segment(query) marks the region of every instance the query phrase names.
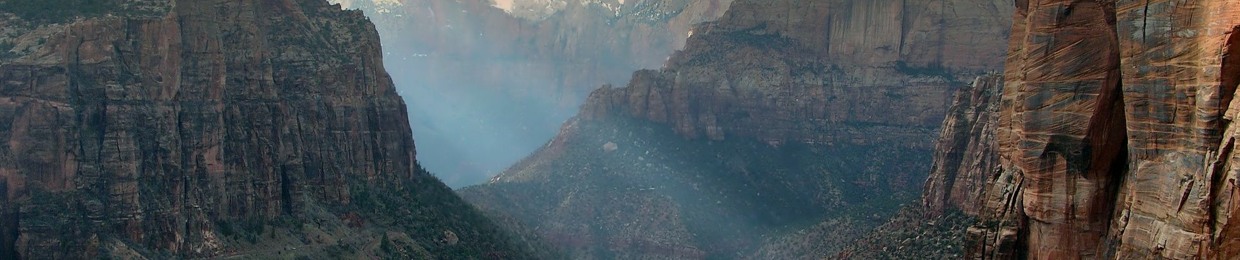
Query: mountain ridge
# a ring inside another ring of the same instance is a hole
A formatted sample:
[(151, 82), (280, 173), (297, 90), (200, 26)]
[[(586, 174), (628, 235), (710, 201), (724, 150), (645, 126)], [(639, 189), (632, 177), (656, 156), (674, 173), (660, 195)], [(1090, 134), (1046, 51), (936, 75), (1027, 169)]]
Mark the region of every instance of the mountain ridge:
[[(941, 47), (917, 33), (883, 38), (909, 47), (858, 49), (854, 38), (826, 40), (813, 35), (864, 35), (867, 30), (949, 33), (972, 30), (968, 27), (946, 28), (917, 21), (941, 20), (967, 21), (1005, 18), (1006, 14), (952, 16), (953, 11), (901, 3), (746, 1), (735, 1), (721, 19), (696, 26), (684, 49), (675, 53), (660, 70), (637, 70), (624, 88), (604, 87), (592, 92), (579, 114), (561, 126), (561, 132), (537, 151), (485, 184), (458, 190), (464, 198), (493, 216), (512, 219), (542, 235), (573, 258), (588, 259), (674, 258), (687, 259), (776, 257), (789, 258), (820, 257), (819, 252), (791, 250), (779, 245), (793, 240), (776, 239), (812, 227), (838, 236), (822, 236), (824, 244), (841, 245), (824, 253), (832, 255), (895, 215), (904, 203), (912, 203), (928, 166), (935, 136), (955, 90), (967, 78), (996, 70), (1007, 39), (999, 38), (967, 46), (995, 56), (961, 63), (936, 57), (960, 50)], [(917, 10), (909, 21), (889, 20), (849, 27), (838, 21), (862, 21), (875, 17), (903, 17), (905, 10)], [(989, 30), (1001, 34), (1006, 29), (996, 26)], [(821, 223), (853, 223), (845, 226)], [(1003, 6), (961, 4), (958, 6)]]
[[(732, 0), (663, 0), (637, 1), (589, 0), (559, 1), (563, 6), (539, 19), (526, 19), (492, 6), (491, 0), (404, 0), (400, 6), (387, 7), (382, 14), (364, 4), (374, 1), (355, 1), (351, 8), (361, 8), (373, 19), (384, 36), (385, 61), (390, 69), (397, 70), (395, 80), (410, 106), (414, 132), (423, 147), (436, 153), (424, 154), (423, 161), (454, 187), (481, 183), (529, 153), (554, 135), (559, 126), (572, 115), (590, 91), (602, 84), (624, 84), (634, 69), (660, 67), (672, 51), (681, 47), (692, 25), (717, 18), (730, 4)], [(475, 149), (484, 145), (492, 149)]]

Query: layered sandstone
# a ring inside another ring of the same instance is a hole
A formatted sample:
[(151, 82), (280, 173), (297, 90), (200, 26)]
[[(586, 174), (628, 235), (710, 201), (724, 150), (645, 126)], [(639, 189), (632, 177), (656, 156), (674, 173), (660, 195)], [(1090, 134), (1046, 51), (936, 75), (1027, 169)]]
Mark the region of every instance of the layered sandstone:
[[(346, 250), (376, 252), (382, 239), (389, 256), (405, 258), (497, 255), (522, 258), (526, 252), (504, 240), (504, 235), (418, 166), (405, 108), (383, 66), (377, 31), (359, 11), (344, 11), (323, 1), (250, 0), (160, 2), (169, 8), (158, 14), (131, 15), (124, 10), (62, 24), (43, 24), (4, 14), (7, 32), (0, 41), (14, 43), (0, 62), (0, 133), (4, 141), (0, 151), (0, 258), (168, 258), (230, 256), (273, 257), (278, 254), (351, 254)], [(389, 204), (395, 197), (404, 200), (400, 205)], [(303, 248), (298, 252), (285, 252), (290, 246)], [(237, 235), (250, 234), (248, 243)], [(143, 0), (123, 3), (143, 5)]]
[[(778, 1), (773, 3), (738, 2), (721, 21), (700, 25), (684, 50), (673, 56), (665, 69), (636, 72), (628, 87), (617, 89), (605, 88), (593, 93), (582, 114), (591, 117), (620, 113), (670, 125), (686, 136), (721, 140), (730, 135), (756, 138), (770, 142), (803, 142), (808, 143), (865, 142), (869, 132), (850, 130), (840, 126), (913, 126), (934, 128), (942, 117), (952, 90), (964, 76), (999, 69), (998, 62), (980, 59), (958, 62), (953, 59), (964, 54), (1001, 56), (1003, 30), (999, 25), (977, 30), (977, 24), (1003, 23), (999, 15), (984, 15), (1005, 10), (996, 1), (963, 1), (951, 5), (887, 3), (840, 1), (796, 3)], [(945, 44), (939, 37), (972, 31), (981, 37), (969, 44)], [(882, 129), (894, 138), (915, 138), (898, 129)], [(885, 20), (877, 17), (902, 17), (907, 20)], [(957, 23), (971, 26), (948, 27), (943, 25)], [(879, 44), (865, 41), (886, 41), (892, 44)], [(941, 23), (929, 23), (922, 20), (945, 21)], [(910, 144), (930, 144), (911, 140)]]
[(1233, 104), (1239, 72), (1234, 61), (1240, 54), (1236, 37), (1240, 22), (1240, 5), (1230, 1), (1138, 1), (1092, 2), (1052, 1), (1048, 2), (1018, 2), (1004, 86), (995, 119), (980, 121), (970, 128), (990, 128), (965, 139), (943, 136), (944, 143), (952, 146), (993, 147), (965, 152), (965, 159), (997, 150), (999, 161), (954, 160), (940, 157), (951, 168), (930, 178), (927, 204), (940, 208), (957, 207), (990, 219), (989, 223), (970, 229), (977, 257), (1049, 259), (1110, 258), (1228, 259), (1237, 256), (1235, 218), (1236, 172), (1232, 147), (1235, 131), (1230, 126), (1237, 109)]
[(940, 130), (940, 136), (935, 145), (931, 172), (923, 194), (923, 203), (929, 208), (941, 211), (948, 207), (942, 204), (955, 205), (957, 209), (971, 215), (978, 215), (984, 206), (988, 205), (985, 189), (991, 188), (988, 182), (1000, 168), (1000, 162), (998, 141), (993, 133), (998, 126), (1000, 102), (1003, 86), (1003, 75), (990, 75), (977, 78), (969, 88), (964, 88), (957, 92)]
[[(673, 55), (660, 70), (638, 70), (625, 88), (604, 87), (591, 93), (578, 116), (564, 124), (559, 135), (535, 153), (500, 174), (488, 184), (460, 190), (463, 196), (483, 209), (528, 225), (576, 258), (667, 259), (739, 258), (819, 258), (834, 255), (843, 245), (880, 224), (917, 191), (909, 180), (923, 177), (918, 171), (928, 171), (933, 137), (952, 100), (953, 90), (965, 84), (965, 79), (999, 69), (1008, 9), (998, 1), (949, 1), (945, 3), (872, 3), (868, 1), (773, 1), (737, 0), (720, 20), (696, 26), (684, 49)], [(970, 44), (944, 43), (940, 36), (974, 31), (980, 38)], [(786, 248), (798, 248), (804, 237), (823, 238), (829, 246), (791, 252)], [(957, 59), (962, 55), (991, 55), (990, 59)], [(977, 29), (974, 25), (987, 19), (994, 28)], [(794, 232), (809, 232), (813, 235), (784, 237)], [(892, 43), (871, 45), (867, 39)]]

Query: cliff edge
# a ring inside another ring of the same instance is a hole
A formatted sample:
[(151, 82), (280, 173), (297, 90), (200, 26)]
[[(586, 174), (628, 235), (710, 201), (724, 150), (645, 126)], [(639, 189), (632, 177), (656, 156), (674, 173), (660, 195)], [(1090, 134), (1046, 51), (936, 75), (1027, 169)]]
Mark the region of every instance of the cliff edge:
[[(532, 258), (533, 249), (514, 241), (418, 166), (405, 108), (383, 67), (378, 34), (361, 12), (342, 10), (321, 0), (165, 1), (96, 1), (76, 6), (69, 2), (4, 0), (0, 19), (0, 112), (0, 191), (0, 258), (157, 258), (314, 256), (360, 257), (378, 254), (394, 257)], [(60, 18), (45, 14), (48, 7), (65, 12)]]

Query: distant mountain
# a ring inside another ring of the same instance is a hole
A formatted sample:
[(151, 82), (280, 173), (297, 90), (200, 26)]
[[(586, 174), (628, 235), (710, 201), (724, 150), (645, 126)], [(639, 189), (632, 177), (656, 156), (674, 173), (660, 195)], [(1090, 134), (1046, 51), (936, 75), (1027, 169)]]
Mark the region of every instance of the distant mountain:
[(0, 259), (51, 259), (273, 258), (528, 259), (553, 257), (538, 244), (519, 241), (482, 215), (418, 165), (405, 107), (383, 66), (377, 31), (359, 11), (344, 11), (321, 0), (80, 1), (76, 0), (0, 0), (0, 135), (5, 141), (0, 144)]
[[(978, 75), (1001, 69), (1010, 9), (1003, 1), (954, 1), (918, 3), (865, 1), (739, 1), (721, 19), (696, 26), (684, 49), (673, 55), (662, 69), (637, 71), (625, 88), (605, 87), (592, 92), (579, 114), (564, 125), (553, 140), (487, 184), (459, 190), (462, 196), (488, 213), (529, 228), (576, 259), (694, 259), (721, 258), (797, 259), (836, 256), (848, 245), (888, 220), (906, 203), (913, 203), (928, 170), (938, 126), (951, 103), (953, 91)], [(816, 248), (807, 249), (792, 243), (805, 243), (801, 238), (812, 238)]]
[(414, 132), (422, 149), (436, 153), (424, 153), (420, 159), (452, 186), (479, 184), (531, 152), (556, 134), (557, 127), (573, 114), (589, 92), (603, 84), (624, 84), (635, 69), (659, 68), (673, 51), (682, 47), (693, 24), (716, 19), (728, 8), (732, 0), (572, 0), (512, 0), (506, 11), (490, 0), (353, 0), (340, 3), (365, 11), (378, 26), (385, 49), (385, 64), (393, 73), (398, 89), (409, 103)]

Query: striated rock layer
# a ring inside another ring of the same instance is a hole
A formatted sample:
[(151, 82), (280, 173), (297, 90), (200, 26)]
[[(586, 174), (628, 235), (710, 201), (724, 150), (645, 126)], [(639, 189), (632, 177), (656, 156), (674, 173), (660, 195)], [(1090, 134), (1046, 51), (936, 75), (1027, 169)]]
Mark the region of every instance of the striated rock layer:
[[(0, 163), (0, 258), (159, 258), (298, 255), (308, 252), (348, 258), (379, 252), (397, 258), (476, 257), (526, 258), (529, 252), (505, 239), (505, 235), (418, 166), (405, 108), (383, 66), (377, 32), (360, 12), (346, 12), (323, 1), (264, 0), (222, 1), (163, 2), (163, 13), (132, 15), (122, 10), (65, 24), (41, 24), (3, 13), (6, 30), (0, 40), (7, 47), (0, 65)], [(283, 252), (288, 247), (301, 247), (298, 252)]]
[(956, 114), (944, 124), (949, 128), (979, 130), (943, 132), (940, 147), (965, 150), (944, 153), (936, 159), (936, 172), (928, 180), (925, 204), (937, 209), (958, 208), (991, 220), (970, 230), (973, 257), (1049, 259), (1109, 258), (1228, 259), (1236, 257), (1240, 231), (1232, 220), (1240, 220), (1236, 210), (1237, 157), (1232, 148), (1237, 130), (1230, 127), (1239, 108), (1233, 104), (1240, 67), (1240, 3), (1229, 1), (1085, 1), (1018, 1), (1003, 90), (975, 95), (991, 97), (970, 99), (984, 115)]
[[(993, 24), (1004, 24), (1003, 19), (985, 14), (1004, 11), (999, 1), (960, 1), (951, 5), (932, 3), (887, 3), (844, 1), (797, 3), (778, 1), (774, 3), (738, 2), (719, 22), (705, 23), (694, 30), (700, 35), (690, 39), (685, 50), (674, 54), (665, 70), (637, 72), (627, 88), (605, 88), (593, 93), (582, 112), (587, 118), (619, 113), (670, 125), (688, 138), (704, 137), (713, 140), (721, 140), (731, 136), (754, 138), (769, 142), (838, 143), (865, 143), (872, 132), (846, 130), (848, 126), (891, 127), (884, 138), (907, 138), (909, 144), (930, 145), (915, 139), (917, 134), (900, 131), (900, 126), (936, 127), (945, 112), (947, 100), (960, 79), (999, 68), (998, 61), (956, 60), (965, 54), (1001, 57), (1004, 29)], [(945, 43), (940, 37), (971, 31), (977, 38), (971, 44)], [(902, 17), (902, 20), (883, 20), (878, 17)]]
[[(799, 259), (829, 257), (895, 213), (901, 204), (917, 196), (914, 180), (929, 169), (932, 140), (961, 80), (1000, 69), (1008, 8), (1000, 1), (893, 2), (853, 1), (773, 1), (743, 0), (734, 2), (722, 19), (695, 27), (683, 50), (673, 55), (663, 69), (637, 71), (625, 88), (604, 87), (591, 93), (578, 116), (564, 124), (559, 135), (535, 153), (503, 172), (487, 184), (460, 190), (461, 195), (484, 210), (530, 227), (576, 259), (703, 259), (718, 258)], [(944, 35), (978, 35), (972, 43), (963, 45)], [(830, 240), (811, 250), (804, 238)], [(991, 55), (990, 59), (960, 59), (964, 55)]]
[(923, 196), (923, 204), (928, 208), (942, 211), (946, 208), (953, 207), (971, 215), (977, 215), (991, 202), (983, 189), (990, 188), (988, 181), (1000, 168), (999, 146), (994, 134), (998, 125), (1001, 93), (1003, 89), (1003, 75), (990, 75), (977, 78), (971, 86), (958, 91), (940, 130), (940, 136), (935, 146), (930, 176), (925, 185)]

